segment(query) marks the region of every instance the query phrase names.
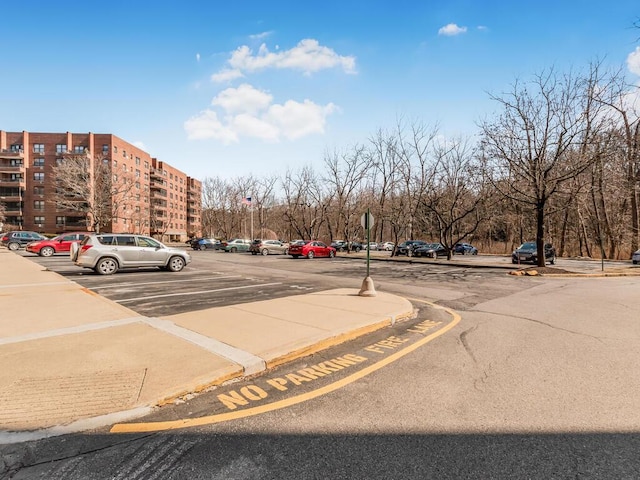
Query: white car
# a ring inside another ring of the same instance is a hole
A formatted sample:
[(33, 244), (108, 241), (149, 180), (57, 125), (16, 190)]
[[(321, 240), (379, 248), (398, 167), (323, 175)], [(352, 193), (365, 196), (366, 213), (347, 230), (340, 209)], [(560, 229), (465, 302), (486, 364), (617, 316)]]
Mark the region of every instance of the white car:
[(635, 265), (639, 264), (640, 262), (640, 250), (638, 250), (632, 254), (632, 263)]
[(395, 245), (393, 242), (384, 242), (382, 248), (387, 251), (391, 251), (394, 249)]

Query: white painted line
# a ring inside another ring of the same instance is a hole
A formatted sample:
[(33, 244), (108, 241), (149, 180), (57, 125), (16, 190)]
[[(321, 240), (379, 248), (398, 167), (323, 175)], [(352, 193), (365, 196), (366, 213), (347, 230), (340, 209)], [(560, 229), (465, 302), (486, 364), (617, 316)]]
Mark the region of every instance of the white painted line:
[(143, 321), (153, 327), (182, 339), (190, 342), (212, 353), (223, 357), (242, 366), (246, 375), (249, 375), (266, 370), (266, 363), (263, 359), (248, 352), (241, 350), (217, 340), (179, 326), (170, 321), (156, 318), (147, 318)]
[(23, 335), (3, 338), (0, 338), (0, 345), (3, 345), (16, 343), (65, 335), (75, 334), (115, 327), (143, 321), (146, 317), (134, 317), (132, 318), (88, 324), (77, 326)]
[[(179, 280), (174, 280), (151, 282), (142, 282), (144, 283), (134, 282), (121, 283), (110, 285), (99, 286), (93, 287), (86, 287), (92, 290), (96, 290), (114, 288), (134, 286), (145, 285), (161, 284), (168, 283), (184, 283), (186, 279), (177, 279)], [(227, 276), (206, 277), (194, 279), (189, 279), (189, 281), (212, 280), (222, 279), (237, 278), (242, 277), (239, 275), (231, 275)]]
[(157, 298), (163, 298), (177, 296), (182, 296), (197, 295), (216, 292), (235, 290), (251, 288), (263, 287), (264, 286), (281, 285), (281, 282), (274, 282), (276, 283), (259, 284), (255, 284), (243, 286), (235, 287), (231, 287), (219, 289), (208, 290), (193, 292), (176, 293), (159, 295), (139, 297), (119, 300), (114, 300), (118, 303), (124, 303), (142, 300), (145, 300)]

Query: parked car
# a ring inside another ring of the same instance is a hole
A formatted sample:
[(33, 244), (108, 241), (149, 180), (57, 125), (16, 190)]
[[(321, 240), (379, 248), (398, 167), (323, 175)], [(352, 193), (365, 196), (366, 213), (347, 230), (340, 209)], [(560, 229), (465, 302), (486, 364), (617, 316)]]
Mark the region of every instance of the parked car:
[(334, 247), (328, 246), (324, 243), (320, 241), (303, 241), (294, 243), (289, 246), (289, 254), (294, 258), (298, 258), (301, 256), (311, 259), (315, 257), (327, 257), (332, 258), (335, 256), (336, 250)]
[(153, 267), (159, 267), (165, 270), (176, 272), (180, 271), (192, 261), (189, 253), (183, 249), (171, 248), (152, 238), (140, 235), (126, 234), (108, 234), (89, 234), (78, 244), (72, 244), (70, 255), (75, 265), (95, 270), (98, 274), (105, 275), (113, 274), (122, 269)]
[(398, 255), (403, 255), (412, 256), (413, 252), (413, 249), (426, 244), (427, 242), (419, 240), (408, 240), (398, 245), (397, 252)]
[(186, 243), (190, 245), (193, 250), (205, 250), (209, 249), (214, 250), (218, 250), (222, 248), (222, 243), (220, 240), (208, 238), (198, 237), (199, 238), (189, 239)]
[(634, 252), (632, 256), (632, 263), (635, 265), (640, 263), (640, 250), (638, 250)]
[(237, 238), (227, 241), (229, 242), (222, 242), (222, 249), (226, 252), (236, 253), (237, 252), (247, 252), (252, 242), (248, 239), (241, 239)]
[(25, 248), (26, 252), (34, 253), (44, 257), (49, 257), (57, 253), (66, 253), (70, 252), (72, 243), (77, 243), (84, 239), (84, 237), (91, 234), (90, 232), (67, 232), (51, 239), (33, 241), (27, 244)]
[[(530, 263), (537, 264), (537, 249), (536, 242), (525, 242), (516, 249), (512, 254), (512, 264), (525, 263)], [(547, 242), (544, 246), (545, 261), (552, 265), (555, 265), (556, 255), (555, 250), (551, 244)]]
[(358, 252), (365, 248), (363, 244), (359, 242), (347, 242), (343, 240), (335, 240), (329, 245), (332, 247), (341, 252), (346, 251), (351, 251)]
[(468, 243), (457, 243), (454, 247), (453, 252), (456, 254), (468, 255), (468, 254), (472, 255), (476, 255), (479, 253), (478, 252), (477, 248), (472, 245)]
[(391, 251), (394, 249), (395, 245), (393, 242), (384, 242), (383, 244), (382, 242), (382, 246), (381, 250), (390, 251)]
[(0, 239), (0, 243), (5, 246), (10, 250), (15, 251), (31, 242), (39, 240), (46, 240), (47, 237), (36, 232), (30, 231), (8, 231)]
[(288, 254), (289, 244), (278, 240), (265, 240), (255, 239), (249, 247), (249, 251), (254, 255), (260, 254), (265, 256), (271, 254)]
[(419, 257), (419, 256), (432, 258), (436, 258), (439, 256), (447, 256), (447, 250), (442, 244), (438, 243), (428, 243), (423, 245), (418, 246), (413, 249), (413, 256)]
[(371, 251), (377, 251), (379, 248), (379, 244), (376, 242), (369, 242), (368, 245), (368, 249)]

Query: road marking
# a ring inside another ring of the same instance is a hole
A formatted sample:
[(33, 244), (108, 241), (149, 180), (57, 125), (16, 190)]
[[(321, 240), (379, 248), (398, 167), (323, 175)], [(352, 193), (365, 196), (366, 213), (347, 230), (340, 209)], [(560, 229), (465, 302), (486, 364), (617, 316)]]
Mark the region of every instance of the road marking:
[(328, 394), (354, 382), (396, 361), (452, 329), (460, 322), (461, 318), (456, 312), (448, 308), (437, 305), (427, 301), (416, 299), (408, 299), (412, 301), (423, 303), (447, 312), (453, 317), (452, 321), (437, 331), (412, 344), (369, 366), (344, 378), (313, 391), (304, 393), (268, 404), (249, 408), (238, 411), (222, 413), (193, 419), (185, 419), (163, 422), (116, 424), (111, 428), (110, 433), (136, 433), (160, 431), (208, 425), (252, 416), (288, 407)]
[[(181, 279), (164, 281), (150, 282), (142, 282), (144, 283), (134, 282), (121, 283), (110, 285), (99, 286), (93, 287), (86, 287), (94, 290), (114, 288), (133, 286), (146, 285), (162, 284), (167, 283), (184, 283), (186, 279), (182, 278)], [(237, 278), (242, 277), (239, 275), (230, 275), (226, 276), (205, 277), (194, 279), (187, 279), (190, 281), (211, 280), (224, 279)]]
[(244, 286), (223, 288), (221, 289), (206, 290), (194, 292), (177, 293), (167, 294), (148, 296), (126, 299), (118, 300), (114, 300), (115, 302), (120, 303), (124, 303), (142, 300), (180, 296), (198, 295), (202, 294), (226, 291), (260, 287), (277, 285), (281, 285), (281, 282), (274, 282), (276, 283), (256, 284), (248, 285)]

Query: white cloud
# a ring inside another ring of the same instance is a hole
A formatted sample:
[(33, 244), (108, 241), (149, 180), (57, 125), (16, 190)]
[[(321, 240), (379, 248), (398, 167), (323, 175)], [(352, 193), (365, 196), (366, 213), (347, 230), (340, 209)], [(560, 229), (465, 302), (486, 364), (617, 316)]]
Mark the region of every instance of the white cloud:
[(250, 35), (249, 38), (252, 40), (262, 40), (270, 36), (273, 32), (271, 31), (268, 31), (264, 32), (257, 34)]
[(636, 75), (640, 76), (640, 47), (636, 47), (636, 49), (628, 55), (627, 60), (627, 64), (629, 71)]
[(212, 75), (211, 78), (212, 81), (218, 83), (228, 82), (238, 78), (245, 77), (240, 70), (234, 69), (229, 69), (225, 68), (219, 72)]
[(445, 26), (440, 28), (438, 32), (439, 35), (451, 36), (455, 36), (461, 34), (466, 33), (468, 27), (461, 27), (454, 23), (450, 23)]
[(239, 142), (241, 137), (257, 138), (266, 141), (275, 142), (285, 139), (293, 140), (307, 135), (324, 133), (327, 116), (335, 112), (338, 108), (332, 103), (323, 106), (306, 99), (301, 103), (290, 99), (283, 104), (273, 104), (273, 97), (269, 93), (259, 90), (248, 84), (244, 84), (239, 87), (226, 89), (212, 100), (212, 105), (220, 110), (220, 117), (215, 109), (208, 109), (186, 121), (184, 127), (190, 140), (214, 138), (226, 145)]
[(218, 120), (216, 112), (210, 110), (206, 110), (184, 122), (184, 127), (190, 140), (205, 139), (213, 138), (220, 141), (225, 145), (237, 142), (238, 140), (236, 133)]
[(270, 107), (267, 117), (275, 124), (279, 126), (282, 133), (285, 137), (291, 140), (315, 133), (324, 133), (325, 120), (327, 116), (336, 111), (336, 106), (331, 103), (325, 106), (318, 105), (308, 100), (301, 103), (292, 100), (288, 100), (284, 105), (274, 105)]
[(250, 113), (254, 114), (265, 109), (271, 104), (273, 99), (272, 95), (259, 90), (248, 84), (243, 84), (236, 88), (228, 88), (217, 95), (212, 101), (212, 105), (220, 107), (230, 114), (241, 113)]
[(228, 66), (210, 78), (215, 82), (226, 81), (236, 78), (246, 72), (254, 72), (270, 68), (299, 70), (307, 74), (330, 68), (341, 68), (346, 74), (356, 74), (355, 57), (338, 55), (333, 49), (321, 46), (317, 40), (307, 39), (301, 41), (291, 49), (283, 51), (271, 52), (265, 44), (261, 44), (256, 55), (249, 46), (244, 45), (234, 51), (228, 61)]

